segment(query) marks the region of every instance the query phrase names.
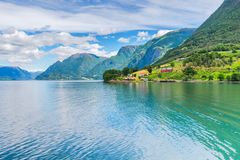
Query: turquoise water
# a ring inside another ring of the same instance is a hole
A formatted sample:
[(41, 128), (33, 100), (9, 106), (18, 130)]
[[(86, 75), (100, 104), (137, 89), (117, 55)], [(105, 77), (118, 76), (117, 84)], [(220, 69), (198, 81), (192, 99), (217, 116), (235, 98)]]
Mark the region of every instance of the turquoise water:
[(66, 159), (101, 160), (211, 160), (219, 159), (236, 160), (240, 159), (240, 84), (221, 84), (159, 83), (115, 84), (73, 82), (56, 82), (20, 81), (18, 82), (0, 82), (0, 159)]

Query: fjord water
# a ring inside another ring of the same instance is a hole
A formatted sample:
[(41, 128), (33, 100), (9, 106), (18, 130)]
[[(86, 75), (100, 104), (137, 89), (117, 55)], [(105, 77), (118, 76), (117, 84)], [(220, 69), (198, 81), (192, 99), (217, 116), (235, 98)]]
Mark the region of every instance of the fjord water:
[(196, 84), (184, 83), (150, 83), (128, 84), (106, 84), (99, 82), (59, 82), (20, 81), (12, 82), (0, 82), (0, 159), (66, 159), (119, 160), (203, 160), (208, 159), (212, 160), (217, 159), (236, 160), (240, 159), (240, 84), (225, 84), (203, 83)]

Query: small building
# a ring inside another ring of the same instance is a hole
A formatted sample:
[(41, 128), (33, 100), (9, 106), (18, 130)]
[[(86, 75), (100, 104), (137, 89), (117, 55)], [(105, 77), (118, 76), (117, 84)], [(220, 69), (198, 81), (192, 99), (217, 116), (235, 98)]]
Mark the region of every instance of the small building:
[(139, 71), (132, 73), (132, 76), (137, 77), (142, 77), (150, 75), (149, 74), (148, 70), (142, 70), (140, 71)]
[(131, 76), (130, 74), (129, 76), (124, 78), (124, 80), (131, 81), (137, 80), (136, 79), (136, 78)]
[(173, 68), (162, 68), (161, 71), (161, 73), (166, 73), (173, 72)]
[(160, 68), (168, 68), (172, 66), (169, 64), (163, 64), (165, 65), (161, 65)]

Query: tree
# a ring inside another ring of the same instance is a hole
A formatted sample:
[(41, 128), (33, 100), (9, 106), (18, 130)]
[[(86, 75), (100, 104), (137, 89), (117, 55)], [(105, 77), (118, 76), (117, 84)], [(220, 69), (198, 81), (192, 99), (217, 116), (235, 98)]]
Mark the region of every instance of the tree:
[(223, 74), (219, 74), (218, 77), (219, 80), (222, 81), (225, 79), (224, 75)]
[(190, 67), (186, 67), (183, 71), (184, 74), (188, 76), (192, 76), (191, 77), (197, 74), (197, 73), (193, 68), (189, 66)]
[(233, 58), (231, 56), (228, 61), (230, 65), (231, 64), (233, 63)]
[(240, 74), (236, 73), (234, 73), (233, 75), (232, 73), (231, 80), (232, 81), (240, 81)]
[(129, 68), (129, 74), (134, 73), (132, 72), (137, 72), (139, 70), (136, 68)]
[(240, 66), (238, 66), (237, 69), (238, 72), (240, 72)]
[(226, 78), (228, 81), (231, 81), (231, 76), (228, 75)]
[(206, 74), (205, 76), (204, 74), (201, 78), (203, 79), (201, 80), (206, 80), (207, 78)]
[(108, 82), (112, 80), (116, 80), (117, 78), (121, 76), (122, 72), (118, 70), (112, 69), (110, 70), (108, 70), (104, 72), (103, 76), (104, 82)]
[(170, 67), (175, 67), (175, 63), (173, 62), (172, 61), (170, 65), (172, 66)]
[(135, 72), (139, 70), (135, 68), (131, 68), (125, 67), (122, 71), (122, 73), (125, 77), (126, 76), (134, 72)]
[(160, 72), (158, 75), (158, 78), (162, 78), (162, 74)]
[(125, 67), (122, 71), (123, 75), (126, 76), (130, 73), (130, 69), (127, 67)]
[(152, 67), (150, 66), (146, 66), (148, 67), (143, 67), (148, 70), (149, 73), (152, 73)]
[(214, 76), (213, 75), (209, 75), (209, 81), (214, 80)]

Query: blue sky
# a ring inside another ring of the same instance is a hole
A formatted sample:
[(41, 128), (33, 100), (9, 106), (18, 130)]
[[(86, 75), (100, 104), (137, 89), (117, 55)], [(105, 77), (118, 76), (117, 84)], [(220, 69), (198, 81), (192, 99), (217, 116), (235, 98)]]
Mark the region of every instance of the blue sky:
[(172, 30), (183, 28), (196, 28), (210, 16), (221, 4), (224, 0), (198, 0), (200, 1), (190, 0), (156, 0), (64, 0), (0, 0), (0, 65), (4, 65), (19, 66), (30, 71), (44, 70), (50, 65), (58, 60), (62, 60), (65, 58), (77, 53), (91, 53), (96, 55), (109, 57), (116, 54), (120, 47), (127, 45), (137, 45), (142, 44), (155, 37), (160, 36)]

